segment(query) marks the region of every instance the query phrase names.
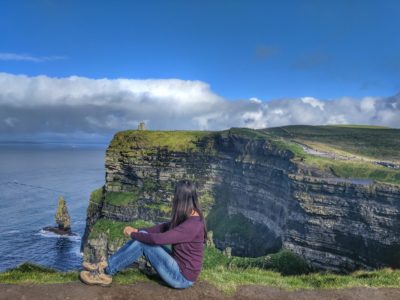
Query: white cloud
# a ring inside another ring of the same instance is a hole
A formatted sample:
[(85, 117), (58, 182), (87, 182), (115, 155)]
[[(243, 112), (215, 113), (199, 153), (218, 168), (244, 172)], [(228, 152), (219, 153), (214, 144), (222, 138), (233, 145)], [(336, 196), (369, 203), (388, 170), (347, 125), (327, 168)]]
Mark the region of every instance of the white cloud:
[(313, 108), (317, 107), (321, 110), (324, 110), (324, 103), (315, 98), (311, 97), (302, 97), (301, 100), (304, 103), (310, 104)]
[(267, 126), (267, 122), (265, 117), (263, 111), (259, 110), (260, 111), (252, 112), (244, 112), (242, 119), (242, 122), (247, 125), (244, 127), (249, 127), (257, 129), (264, 128), (268, 127)]
[(341, 124), (346, 123), (380, 125), (400, 127), (400, 95), (388, 98), (367, 97), (360, 99), (344, 97), (339, 99), (327, 101), (310, 97), (264, 101), (254, 97), (246, 100), (230, 101), (214, 93), (208, 84), (200, 81), (188, 81), (176, 79), (151, 79), (145, 80), (123, 79), (93, 79), (75, 76), (64, 78), (54, 78), (46, 76), (29, 77), (24, 75), (14, 75), (0, 72), (0, 136), (14, 136), (20, 134), (32, 134), (53, 132), (58, 135), (74, 135), (81, 134), (86, 136), (111, 135), (117, 131), (127, 129), (134, 129), (140, 121), (145, 120), (148, 128), (153, 129), (203, 129), (218, 130), (234, 127), (245, 127), (258, 128), (297, 124)]
[(376, 98), (370, 97), (364, 97), (360, 102), (360, 107), (362, 111), (367, 113), (369, 112), (373, 112), (375, 109), (375, 104)]
[(66, 57), (64, 56), (44, 56), (40, 57), (34, 56), (27, 54), (22, 54), (12, 53), (0, 52), (0, 60), (5, 61), (24, 61), (37, 62), (35, 63), (48, 61), (61, 60), (66, 59)]
[(262, 100), (261, 100), (256, 97), (252, 97), (249, 99), (251, 102), (258, 103), (262, 103)]
[(327, 120), (326, 124), (347, 124), (348, 122), (345, 116), (341, 114), (337, 115), (335, 115), (329, 116), (328, 120)]

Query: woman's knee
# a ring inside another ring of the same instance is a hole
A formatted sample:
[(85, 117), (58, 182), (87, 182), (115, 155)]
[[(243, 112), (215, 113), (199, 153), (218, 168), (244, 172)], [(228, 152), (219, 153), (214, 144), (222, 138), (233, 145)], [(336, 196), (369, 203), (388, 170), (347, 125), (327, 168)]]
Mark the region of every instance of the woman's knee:
[(139, 247), (143, 248), (145, 244), (137, 240), (132, 239), (130, 240), (126, 243), (130, 249), (131, 248)]
[(137, 241), (144, 250), (151, 249), (155, 249), (153, 248), (157, 247), (159, 246), (147, 244), (143, 242)]
[(132, 246), (139, 247), (143, 249), (143, 251), (147, 251), (145, 250), (148, 249), (152, 247), (152, 245), (147, 244), (143, 242), (136, 240), (135, 239), (132, 245)]

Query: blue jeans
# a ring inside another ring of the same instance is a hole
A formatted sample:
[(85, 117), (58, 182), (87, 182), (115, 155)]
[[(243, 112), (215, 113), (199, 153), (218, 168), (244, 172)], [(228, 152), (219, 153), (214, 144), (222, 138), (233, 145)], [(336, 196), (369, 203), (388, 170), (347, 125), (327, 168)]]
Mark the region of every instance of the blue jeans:
[(132, 239), (119, 249), (118, 251), (108, 258), (108, 266), (105, 270), (106, 273), (112, 276), (121, 270), (131, 265), (143, 255), (146, 257), (164, 281), (170, 286), (174, 288), (183, 289), (192, 286), (194, 282), (188, 280), (183, 276), (177, 263), (171, 255), (171, 251), (167, 246), (151, 245)]

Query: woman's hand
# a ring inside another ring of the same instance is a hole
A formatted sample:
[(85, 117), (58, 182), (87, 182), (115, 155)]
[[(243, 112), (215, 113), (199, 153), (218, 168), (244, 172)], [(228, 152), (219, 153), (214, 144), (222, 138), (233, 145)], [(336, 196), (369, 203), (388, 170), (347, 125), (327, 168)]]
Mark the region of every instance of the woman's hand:
[(130, 226), (126, 226), (123, 231), (124, 235), (127, 236), (131, 236), (129, 235), (133, 232), (138, 232), (138, 229), (134, 228)]

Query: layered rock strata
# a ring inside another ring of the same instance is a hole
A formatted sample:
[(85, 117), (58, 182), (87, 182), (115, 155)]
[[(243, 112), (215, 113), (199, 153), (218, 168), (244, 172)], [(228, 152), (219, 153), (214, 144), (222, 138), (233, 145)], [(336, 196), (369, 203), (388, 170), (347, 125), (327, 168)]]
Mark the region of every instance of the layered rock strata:
[[(343, 272), (359, 268), (400, 267), (400, 190), (398, 186), (366, 181), (354, 181), (335, 178), (328, 172), (312, 168), (295, 159), (294, 153), (269, 138), (233, 130), (224, 132), (204, 134), (190, 141), (191, 148), (175, 149), (167, 144), (160, 138), (159, 144), (150, 139), (154, 133), (143, 131), (129, 131), (117, 133), (106, 152), (106, 180), (103, 193), (136, 193), (138, 197), (134, 203), (122, 206), (109, 204), (104, 200), (93, 209), (88, 209), (87, 234), (99, 218), (120, 221), (126, 221), (139, 219), (160, 222), (168, 219), (170, 203), (176, 181), (182, 178), (192, 179), (197, 183), (201, 202), (206, 212), (208, 229), (213, 231), (214, 242), (218, 248), (231, 247), (232, 255), (247, 256), (259, 256), (287, 248), (300, 255), (315, 268)], [(97, 241), (89, 241), (86, 233), (83, 246), (90, 249)], [(170, 135), (179, 138), (179, 131)], [(106, 247), (109, 253), (116, 247)]]

